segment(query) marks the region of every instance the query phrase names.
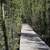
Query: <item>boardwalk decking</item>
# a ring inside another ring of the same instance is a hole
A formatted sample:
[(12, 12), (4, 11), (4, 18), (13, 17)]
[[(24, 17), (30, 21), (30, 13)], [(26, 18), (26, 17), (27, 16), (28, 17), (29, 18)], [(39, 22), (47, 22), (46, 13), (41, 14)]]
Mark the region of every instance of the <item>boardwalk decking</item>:
[(36, 32), (34, 32), (32, 28), (27, 24), (22, 24), (21, 32), (20, 43), (20, 50), (50, 50), (48, 46), (46, 45), (44, 41), (41, 40)]

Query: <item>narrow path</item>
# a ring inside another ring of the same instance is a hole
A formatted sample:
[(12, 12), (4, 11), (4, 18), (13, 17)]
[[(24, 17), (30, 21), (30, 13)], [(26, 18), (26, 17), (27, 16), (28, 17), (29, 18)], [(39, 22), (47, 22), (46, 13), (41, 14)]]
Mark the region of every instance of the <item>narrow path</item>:
[(27, 24), (22, 24), (21, 32), (20, 43), (20, 50), (49, 50), (49, 47), (45, 44), (46, 43), (42, 41), (39, 37), (36, 32), (34, 32), (32, 28)]

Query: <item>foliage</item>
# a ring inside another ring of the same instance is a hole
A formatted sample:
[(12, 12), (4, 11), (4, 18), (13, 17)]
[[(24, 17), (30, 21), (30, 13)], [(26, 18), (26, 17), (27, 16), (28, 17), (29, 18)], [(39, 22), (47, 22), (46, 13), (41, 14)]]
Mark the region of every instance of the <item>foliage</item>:
[[(4, 30), (3, 32), (4, 28), (2, 31), (2, 27), (5, 26), (6, 30), (5, 31), (6, 33), (5, 34), (7, 38), (8, 42), (7, 40), (9, 50), (17, 50), (15, 49), (19, 48), (19, 43), (18, 45), (19, 41), (19, 37), (20, 39), (19, 34), (21, 29), (21, 25), (22, 23), (26, 23), (30, 24), (35, 31), (39, 33), (38, 34), (42, 35), (41, 36), (45, 35), (43, 36), (49, 36), (50, 35), (50, 31), (49, 24), (50, 26), (49, 22), (50, 18), (48, 16), (50, 16), (50, 15), (47, 15), (50, 13), (48, 11), (50, 11), (49, 5), (48, 7), (48, 2), (47, 1), (49, 0), (45, 1), (47, 0), (3, 0), (5, 1), (2, 0), (2, 3), (1, 2), (1, 0), (0, 1), (0, 12), (1, 10), (0, 15), (0, 31), (1, 29), (0, 33), (1, 31), (0, 35), (1, 33), (0, 38), (0, 50), (4, 50), (6, 48), (5, 45), (4, 36), (5, 38), (4, 34)], [(5, 4), (4, 5), (4, 14), (5, 16), (4, 23), (5, 21), (4, 26), (3, 23), (3, 15), (2, 8), (1, 4)], [(2, 24), (3, 26), (1, 26)], [(49, 9), (49, 10), (48, 10), (48, 9)]]

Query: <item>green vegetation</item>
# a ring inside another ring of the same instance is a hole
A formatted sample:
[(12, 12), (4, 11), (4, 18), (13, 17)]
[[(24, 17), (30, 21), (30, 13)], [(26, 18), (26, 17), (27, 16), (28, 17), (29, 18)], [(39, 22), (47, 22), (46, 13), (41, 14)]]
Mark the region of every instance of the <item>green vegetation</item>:
[[(2, 12), (0, 13), (1, 15), (0, 15), (0, 20), (1, 22), (0, 22), (0, 29), (2, 29), (2, 30), (0, 30), (0, 33), (1, 35), (0, 35), (1, 37), (0, 37), (0, 50), (15, 50), (19, 48), (19, 34), (21, 29), (21, 24), (22, 22), (21, 21), (20, 5), (17, 5), (20, 4), (20, 1), (19, 0), (17, 1), (17, 0), (12, 0), (12, 1), (11, 0), (4, 0), (3, 2), (2, 0), (0, 1), (0, 11)], [(17, 28), (19, 28), (17, 29)], [(19, 3), (18, 2), (19, 2)], [(18, 6), (18, 7), (17, 6)], [(2, 31), (2, 32), (1, 32)], [(2, 38), (2, 39), (1, 39)]]
[[(6, 50), (4, 49), (9, 50), (15, 50), (19, 48), (19, 42), (20, 36), (19, 36), (21, 29), (21, 24), (23, 23), (27, 23), (31, 25), (33, 29), (34, 30), (39, 34), (41, 38), (45, 40), (45, 39), (50, 39), (49, 35), (50, 37), (50, 13), (49, 15), (50, 11), (50, 6), (49, 6), (50, 4), (50, 0), (3, 0), (5, 1), (1, 0), (0, 1), (0, 50)], [(46, 41), (47, 41), (48, 40), (46, 40)]]

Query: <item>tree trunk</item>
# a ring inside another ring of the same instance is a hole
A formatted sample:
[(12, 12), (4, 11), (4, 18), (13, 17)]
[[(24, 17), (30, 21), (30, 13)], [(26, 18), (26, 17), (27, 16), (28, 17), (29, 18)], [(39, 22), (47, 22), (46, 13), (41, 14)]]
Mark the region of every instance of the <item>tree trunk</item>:
[(3, 4), (1, 0), (1, 5), (2, 17), (2, 28), (4, 35), (5, 46), (5, 50), (8, 50), (8, 45), (6, 33), (5, 21), (5, 17), (4, 10), (4, 2)]

